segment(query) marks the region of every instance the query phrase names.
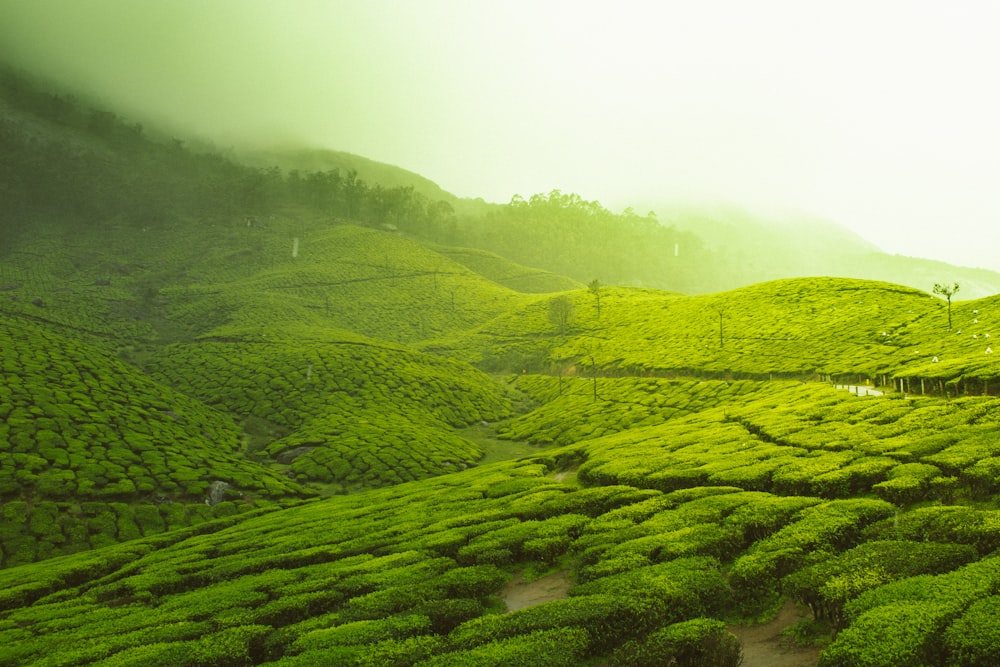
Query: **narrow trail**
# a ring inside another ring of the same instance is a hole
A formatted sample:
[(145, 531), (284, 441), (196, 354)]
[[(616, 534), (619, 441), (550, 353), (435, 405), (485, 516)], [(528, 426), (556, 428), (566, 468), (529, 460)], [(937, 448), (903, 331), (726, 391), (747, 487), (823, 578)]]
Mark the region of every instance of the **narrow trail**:
[[(741, 667), (817, 667), (820, 649), (815, 647), (803, 647), (791, 643), (781, 635), (782, 631), (810, 615), (809, 610), (788, 600), (774, 619), (766, 623), (748, 626), (730, 626), (729, 630), (741, 640), (743, 649), (743, 661)], [(500, 593), (509, 612), (534, 606), (554, 600), (565, 598), (572, 583), (568, 572), (563, 571), (526, 582), (520, 574), (510, 581)]]
[(776, 617), (767, 623), (748, 626), (730, 626), (729, 630), (742, 641), (744, 658), (741, 667), (815, 667), (818, 663), (820, 649), (815, 647), (804, 647), (793, 644), (781, 636), (782, 631), (810, 615), (809, 611), (789, 600), (784, 605)]
[(554, 600), (566, 598), (572, 582), (567, 572), (558, 572), (526, 583), (522, 575), (518, 575), (505, 586), (501, 594), (509, 612), (537, 605)]

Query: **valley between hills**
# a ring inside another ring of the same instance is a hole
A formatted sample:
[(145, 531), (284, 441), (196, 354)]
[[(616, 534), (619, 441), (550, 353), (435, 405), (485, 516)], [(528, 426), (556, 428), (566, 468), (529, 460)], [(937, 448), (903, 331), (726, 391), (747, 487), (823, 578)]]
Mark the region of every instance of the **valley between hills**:
[[(917, 287), (855, 277), (791, 277), (701, 293), (604, 279), (587, 263), (575, 277), (503, 256), (488, 242), (503, 229), (480, 225), (463, 237), (464, 213), (417, 198), (393, 209), (390, 187), (358, 186), (359, 198), (321, 200), (307, 193), (350, 193), (358, 173), (308, 190), (309, 177), (260, 170), (150, 139), (129, 125), (7, 81), (3, 146), (26, 161), (3, 175), (9, 200), (0, 269), (0, 665), (421, 665), (739, 665), (739, 630), (770, 619), (791, 604), (808, 611), (782, 635), (819, 665), (985, 665), (1000, 655), (995, 616), (1000, 605), (1000, 367), (991, 343), (1000, 330), (1000, 296), (947, 302)], [(694, 243), (692, 237), (554, 193), (484, 218), (495, 225), (559, 211), (667, 244)], [(506, 590), (531, 581), (558, 582), (550, 597), (508, 607)], [(860, 395), (837, 385), (877, 388), (881, 395)], [(95, 193), (94, 170), (111, 186)]]

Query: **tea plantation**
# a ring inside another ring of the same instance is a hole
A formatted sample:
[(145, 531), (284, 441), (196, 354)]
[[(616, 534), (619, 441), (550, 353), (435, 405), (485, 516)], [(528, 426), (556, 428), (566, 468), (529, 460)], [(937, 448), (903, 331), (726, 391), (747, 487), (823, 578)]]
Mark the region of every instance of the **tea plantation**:
[[(819, 665), (987, 665), (1000, 660), (1000, 638), (993, 627), (1000, 593), (1000, 385), (991, 345), (998, 299), (954, 303), (950, 331), (944, 301), (892, 284), (830, 278), (775, 281), (720, 294), (692, 296), (628, 287), (586, 286), (478, 251), (422, 244), (393, 232), (286, 215), (252, 225), (234, 220), (175, 230), (109, 226), (66, 242), (55, 224), (21, 240), (0, 264), (0, 665), (448, 665), (738, 665), (741, 648), (733, 629), (770, 617), (788, 599), (812, 612), (791, 634), (822, 644)], [(535, 605), (508, 611), (507, 585), (550, 574), (565, 576), (570, 587)]]

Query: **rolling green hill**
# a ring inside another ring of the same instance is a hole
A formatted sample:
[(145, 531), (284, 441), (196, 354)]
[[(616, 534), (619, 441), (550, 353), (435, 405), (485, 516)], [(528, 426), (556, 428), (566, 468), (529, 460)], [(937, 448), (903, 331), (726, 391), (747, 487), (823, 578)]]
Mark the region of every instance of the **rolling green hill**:
[(490, 209), (490, 205), (480, 199), (463, 199), (443, 190), (438, 184), (420, 175), (393, 165), (378, 162), (364, 157), (341, 151), (306, 148), (276, 148), (268, 150), (240, 151), (240, 158), (242, 162), (264, 168), (277, 166), (286, 171), (313, 172), (339, 171), (343, 173), (356, 172), (362, 180), (392, 188), (410, 188), (430, 200), (447, 202), (456, 212), (466, 215), (481, 215)]
[[(594, 293), (584, 288), (549, 296), (501, 315), (466, 334), (419, 343), (423, 349), (460, 358), (487, 368), (523, 369), (557, 375), (692, 376), (710, 378), (749, 378), (761, 380), (785, 377), (805, 379), (839, 378), (846, 382), (875, 382), (925, 392), (998, 392), (987, 385), (1000, 371), (990, 344), (996, 297), (953, 304), (953, 330), (949, 332), (945, 302), (924, 292), (888, 283), (832, 278), (804, 278), (769, 282), (718, 294), (693, 296), (626, 288), (601, 288), (600, 315)], [(550, 318), (552, 304), (563, 297), (571, 303), (571, 317), (565, 332)], [(923, 390), (916, 388), (921, 378), (925, 379)]]
[[(597, 283), (585, 264), (570, 278), (489, 251), (420, 240), (449, 225), (429, 217), (430, 203), (389, 197), (398, 186), (331, 172), (293, 177), (156, 141), (120, 120), (6, 77), (0, 141), (17, 168), (0, 171), (4, 194), (9, 196), (0, 265), (0, 666), (441, 665), (738, 665), (740, 629), (795, 603), (810, 616), (785, 630), (789, 642), (819, 643), (821, 667), (994, 664), (1000, 655), (996, 624), (1000, 537), (1000, 370), (992, 350), (998, 296), (952, 303), (950, 329), (946, 302), (909, 286), (840, 277), (782, 279), (704, 295)], [(579, 238), (597, 237), (620, 219), (594, 204), (559, 195), (519, 203), (489, 220), (544, 223), (532, 206), (564, 208), (562, 221), (516, 243), (566, 243), (580, 208), (593, 224)], [(622, 247), (638, 249), (657, 221), (628, 214), (630, 235), (601, 247), (620, 270), (641, 257), (614, 255)], [(697, 264), (680, 249), (657, 260), (672, 271)], [(698, 247), (696, 236), (659, 230), (659, 239)], [(523, 588), (546, 595), (525, 606), (514, 593)], [(586, 248), (558, 262), (598, 256)]]

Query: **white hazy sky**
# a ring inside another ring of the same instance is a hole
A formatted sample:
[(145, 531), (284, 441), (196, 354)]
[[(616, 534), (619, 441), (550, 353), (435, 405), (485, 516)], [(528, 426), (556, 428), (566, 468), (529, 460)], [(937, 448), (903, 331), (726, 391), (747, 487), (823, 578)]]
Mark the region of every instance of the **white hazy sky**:
[(842, 0), (669, 0), (660, 2), (501, 0), (0, 0), (0, 57), (86, 88), (138, 115), (151, 116), (228, 144), (290, 140), (356, 153), (420, 172), (456, 194), (499, 201), (560, 187), (618, 210), (632, 204), (640, 212), (670, 201), (720, 200), (752, 208), (804, 210), (848, 227), (887, 251), (1000, 270), (1000, 83), (1000, 1)]

